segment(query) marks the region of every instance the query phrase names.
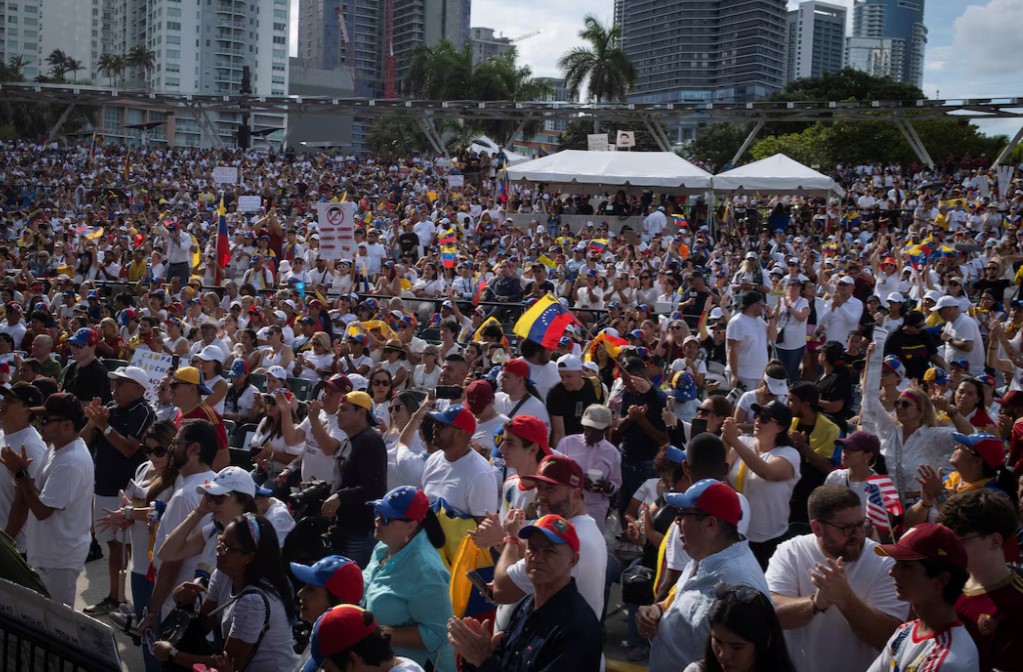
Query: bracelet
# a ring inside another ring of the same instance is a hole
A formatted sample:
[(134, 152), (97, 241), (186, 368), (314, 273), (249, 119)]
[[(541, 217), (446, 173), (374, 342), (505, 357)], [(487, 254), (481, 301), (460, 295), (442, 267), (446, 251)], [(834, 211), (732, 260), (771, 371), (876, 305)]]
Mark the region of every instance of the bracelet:
[(134, 507), (130, 505), (127, 505), (122, 508), (122, 514), (125, 519), (132, 519)]
[(113, 426), (108, 425), (101, 433), (105, 436), (109, 436), (114, 430)]
[(174, 663), (173, 662), (175, 656), (180, 652), (176, 649), (177, 648), (172, 646), (169, 653), (168, 662)]
[(502, 542), (504, 545), (510, 544), (514, 544), (517, 546), (522, 543), (522, 539), (516, 536), (506, 536)]

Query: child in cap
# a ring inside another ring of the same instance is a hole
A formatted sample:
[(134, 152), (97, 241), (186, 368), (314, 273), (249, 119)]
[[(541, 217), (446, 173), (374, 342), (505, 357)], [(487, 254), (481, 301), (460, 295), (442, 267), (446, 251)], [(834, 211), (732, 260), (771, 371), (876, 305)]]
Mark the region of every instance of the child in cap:
[(328, 611), (319, 618), (314, 626), (308, 657), (300, 672), (315, 672), (320, 669), (329, 672), (366, 672), (377, 671), (404, 672), (423, 672), (423, 668), (413, 661), (402, 657), (396, 656), (390, 644), (391, 636), (382, 632), (372, 613), (353, 605), (341, 605)]
[(865, 431), (855, 431), (845, 437), (836, 440), (834, 445), (841, 450), (840, 468), (829, 473), (825, 479), (825, 485), (838, 485), (848, 487), (857, 493), (866, 512), (867, 493), (866, 482), (867, 477), (877, 475), (873, 466), (880, 452), (880, 440), (876, 435)]
[(314, 624), (327, 610), (340, 605), (357, 605), (363, 597), (364, 585), (362, 571), (354, 561), (339, 555), (330, 555), (309, 566), (291, 562), (290, 567), (295, 579), (304, 584), (297, 592), (299, 603), (299, 618), (306, 623)]

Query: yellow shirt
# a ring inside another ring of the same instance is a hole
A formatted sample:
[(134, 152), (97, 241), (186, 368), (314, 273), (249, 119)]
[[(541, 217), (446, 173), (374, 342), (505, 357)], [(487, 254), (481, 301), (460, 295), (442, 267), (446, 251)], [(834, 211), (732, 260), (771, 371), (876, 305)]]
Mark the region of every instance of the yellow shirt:
[[(813, 430), (808, 438), (808, 443), (813, 451), (830, 460), (834, 458), (836, 450), (835, 442), (840, 436), (840, 431), (837, 425), (821, 413), (818, 412)], [(797, 431), (799, 423), (799, 418), (794, 418), (789, 431)]]

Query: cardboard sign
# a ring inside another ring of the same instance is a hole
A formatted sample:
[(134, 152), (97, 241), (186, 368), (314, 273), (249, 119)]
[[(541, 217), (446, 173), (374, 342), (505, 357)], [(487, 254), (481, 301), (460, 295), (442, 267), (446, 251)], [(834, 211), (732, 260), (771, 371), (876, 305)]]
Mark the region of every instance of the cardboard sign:
[(146, 387), (145, 397), (154, 408), (158, 405), (158, 384), (168, 373), (173, 366), (174, 356), (147, 350), (136, 350), (129, 365), (141, 368), (149, 375), (149, 383)]
[(609, 151), (609, 142), (607, 133), (602, 133), (598, 134), (587, 134), (587, 143), (588, 151)]
[(618, 131), (617, 136), (617, 148), (631, 148), (635, 146), (635, 139), (634, 132), (630, 131)]
[(238, 168), (230, 166), (218, 166), (213, 168), (213, 179), (216, 184), (238, 184)]
[(347, 201), (339, 203), (317, 203), (318, 219), (318, 232), (320, 236), (320, 257), (326, 260), (353, 259), (357, 252), (354, 238), (355, 206), (352, 202)]
[(241, 195), (238, 200), (238, 206), (237, 210), (240, 212), (258, 212), (262, 207), (260, 195)]
[(449, 189), (460, 188), (464, 188), (464, 175), (449, 175), (447, 178), (447, 182)]

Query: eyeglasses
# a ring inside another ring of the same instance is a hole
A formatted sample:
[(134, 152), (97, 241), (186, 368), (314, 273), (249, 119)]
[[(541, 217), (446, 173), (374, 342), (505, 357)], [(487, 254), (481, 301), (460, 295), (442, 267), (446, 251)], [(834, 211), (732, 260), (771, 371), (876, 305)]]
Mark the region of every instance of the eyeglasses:
[(868, 519), (863, 519), (855, 523), (844, 525), (837, 525), (827, 521), (821, 521), (822, 523), (839, 531), (843, 536), (848, 537), (854, 534), (852, 533), (865, 531), (868, 524)]
[(899, 400), (892, 405), (897, 408), (907, 409), (910, 408), (915, 407), (915, 404), (913, 402), (906, 400)]
[(41, 426), (44, 426), (54, 422), (58, 422), (68, 419), (60, 416), (41, 416), (38, 421)]
[(235, 553), (242, 554), (246, 552), (242, 549), (237, 548), (229, 546), (219, 539), (216, 544), (216, 551), (217, 555), (225, 555), (229, 553)]
[(376, 380), (373, 380), (372, 383), (373, 386), (388, 386), (392, 383), (388, 380), (384, 379), (380, 379)]
[(739, 585), (735, 586), (722, 583), (715, 585), (714, 594), (715, 599), (723, 600), (733, 596), (741, 603), (748, 604), (758, 599), (761, 593), (753, 587), (746, 585)]

